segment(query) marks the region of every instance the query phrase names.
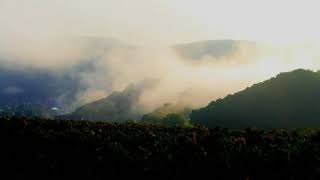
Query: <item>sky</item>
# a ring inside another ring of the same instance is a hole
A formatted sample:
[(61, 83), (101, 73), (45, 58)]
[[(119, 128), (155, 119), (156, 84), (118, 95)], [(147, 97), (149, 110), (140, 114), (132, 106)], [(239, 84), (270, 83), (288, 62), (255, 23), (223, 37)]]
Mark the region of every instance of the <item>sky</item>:
[(299, 41), (320, 41), (320, 27), (317, 19), (320, 15), (317, 1), (307, 0), (271, 0), (265, 1), (253, 0), (140, 0), (24, 0), (0, 0), (0, 39), (27, 38), (53, 36), (92, 36), (117, 38), (133, 44), (146, 45), (162, 44), (164, 45), (211, 39), (242, 39), (283, 43), (287, 43)]

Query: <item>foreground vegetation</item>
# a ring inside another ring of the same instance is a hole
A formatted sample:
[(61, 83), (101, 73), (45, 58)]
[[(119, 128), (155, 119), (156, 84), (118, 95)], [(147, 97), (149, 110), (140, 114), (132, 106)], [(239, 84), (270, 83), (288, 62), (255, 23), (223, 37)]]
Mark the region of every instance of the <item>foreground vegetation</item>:
[(132, 178), (136, 176), (153, 177), (169, 177), (173, 178), (194, 176), (198, 177), (207, 176), (214, 179), (320, 179), (320, 131), (315, 129), (307, 129), (291, 131), (280, 129), (269, 131), (251, 128), (243, 130), (233, 131), (217, 127), (210, 129), (198, 126), (190, 127), (171, 127), (132, 123), (119, 124), (111, 123), (79, 121), (33, 119), (18, 118), (0, 119), (1, 162), (3, 169), (1, 176), (9, 175), (10, 179), (26, 179), (38, 177), (44, 179), (80, 178), (93, 179), (106, 179), (112, 177), (128, 177)]

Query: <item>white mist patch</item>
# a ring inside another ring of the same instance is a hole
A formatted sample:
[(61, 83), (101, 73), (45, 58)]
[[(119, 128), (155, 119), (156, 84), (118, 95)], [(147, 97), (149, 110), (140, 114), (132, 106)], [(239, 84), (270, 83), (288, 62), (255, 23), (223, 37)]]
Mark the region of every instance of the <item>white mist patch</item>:
[[(253, 49), (241, 47), (232, 54), (224, 56), (220, 58), (205, 57), (205, 59), (193, 62), (187, 61), (178, 56), (171, 48), (155, 47), (157, 48), (145, 47), (127, 50), (129, 49), (114, 49), (109, 53), (104, 56), (103, 60), (99, 61), (97, 64), (95, 73), (86, 75), (86, 81), (90, 87), (97, 87), (92, 89), (93, 96), (96, 97), (96, 92), (105, 89), (105, 94), (109, 94), (113, 91), (121, 91), (130, 84), (135, 84), (145, 80), (151, 79), (157, 82), (156, 85), (143, 91), (140, 100), (148, 112), (168, 102), (189, 105), (198, 107), (206, 104), (212, 100), (219, 98), (243, 88), (247, 87), (257, 81), (257, 75), (252, 71), (248, 72), (248, 68), (251, 68), (258, 56), (255, 47)], [(85, 92), (89, 98), (90, 91)], [(107, 87), (109, 87), (109, 91), (106, 91)], [(260, 80), (267, 77), (263, 76)]]

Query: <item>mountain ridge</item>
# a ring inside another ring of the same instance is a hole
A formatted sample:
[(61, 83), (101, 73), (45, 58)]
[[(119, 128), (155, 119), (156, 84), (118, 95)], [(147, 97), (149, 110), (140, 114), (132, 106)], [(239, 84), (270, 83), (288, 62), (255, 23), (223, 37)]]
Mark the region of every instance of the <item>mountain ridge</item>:
[(213, 101), (203, 108), (192, 111), (191, 116), (192, 122), (202, 124), (210, 127), (215, 126), (223, 126), (237, 128), (249, 126), (266, 127), (280, 127), (284, 128), (289, 127), (309, 127), (320, 126), (320, 121), (318, 120), (320, 116), (320, 72), (315, 72), (308, 70), (298, 69), (293, 71), (279, 74), (275, 77), (254, 85), (236, 93), (229, 95), (224, 98)]

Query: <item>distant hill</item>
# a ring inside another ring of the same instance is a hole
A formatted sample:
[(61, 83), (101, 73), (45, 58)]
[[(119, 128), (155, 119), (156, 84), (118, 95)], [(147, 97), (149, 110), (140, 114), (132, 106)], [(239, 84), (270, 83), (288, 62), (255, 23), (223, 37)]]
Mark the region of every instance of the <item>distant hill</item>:
[(174, 47), (174, 48), (178, 54), (184, 58), (191, 60), (199, 60), (205, 57), (220, 58), (218, 57), (228, 56), (235, 52), (239, 47), (242, 43), (249, 44), (254, 44), (254, 42), (245, 41), (237, 40), (208, 40), (206, 41), (201, 41), (183, 44), (179, 44), (175, 46)]
[(59, 108), (57, 107), (50, 107), (44, 104), (36, 103), (26, 103), (22, 104), (21, 103), (11, 106), (2, 107), (0, 110), (0, 118), (4, 117), (8, 117), (9, 118), (14, 116), (17, 117), (34, 117), (49, 118), (53, 118), (53, 117), (58, 115), (61, 113)]
[(239, 128), (249, 126), (254, 126), (268, 128), (273, 128), (277, 127), (284, 128), (320, 127), (320, 72), (314, 72), (312, 71), (299, 69), (294, 71), (280, 74), (275, 77), (261, 83), (256, 84), (251, 87), (239, 92), (221, 99), (212, 102), (206, 107), (193, 111), (190, 115), (192, 122), (202, 124), (209, 127), (220, 126), (235, 128)]
[(18, 70), (12, 70), (4, 69), (0, 68), (0, 108), (10, 109), (13, 111), (24, 109), (23, 107), (29, 108), (33, 109), (32, 106), (37, 107), (43, 106), (49, 109), (56, 106), (65, 109), (65, 104), (71, 104), (75, 99), (76, 92), (81, 89), (80, 84), (80, 80), (76, 77), (67, 74), (63, 75), (56, 75), (52, 73), (38, 70), (39, 71), (26, 70), (22, 71)]
[(129, 120), (133, 120), (140, 119), (143, 113), (143, 108), (139, 104), (139, 99), (142, 92), (142, 87), (135, 85), (131, 85), (127, 87), (127, 88), (120, 92), (115, 92), (111, 93), (108, 97), (99, 100), (82, 106), (77, 109), (72, 113), (65, 115), (57, 117), (57, 118), (79, 120), (103, 121), (116, 122), (123, 122)]
[(85, 90), (86, 86), (82, 84), (81, 79), (84, 73), (95, 72), (95, 63), (100, 60), (98, 59), (113, 48), (118, 47), (126, 47), (128, 46), (114, 39), (90, 37), (77, 37), (65, 39), (69, 42), (83, 47), (82, 58), (79, 62), (71, 67), (57, 71), (50, 71), (45, 68), (36, 68), (29, 66), (20, 65), (13, 66), (10, 63), (10, 59), (1, 60), (4, 58), (9, 58), (0, 56), (0, 111), (1, 109), (0, 115), (7, 111), (9, 114), (24, 115), (22, 114), (41, 116), (42, 114), (51, 117), (57, 114), (63, 114), (74, 110), (76, 106), (74, 103), (78, 92)]

